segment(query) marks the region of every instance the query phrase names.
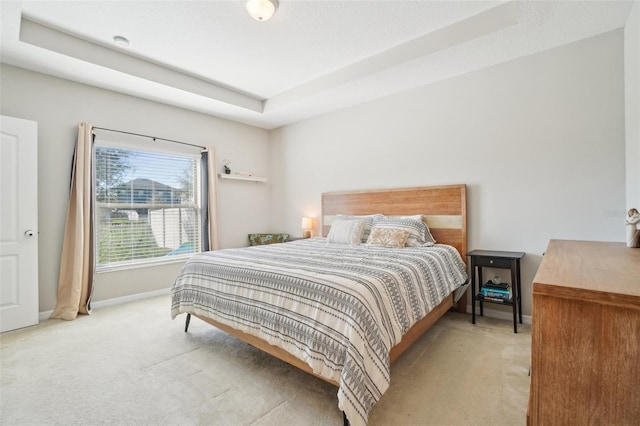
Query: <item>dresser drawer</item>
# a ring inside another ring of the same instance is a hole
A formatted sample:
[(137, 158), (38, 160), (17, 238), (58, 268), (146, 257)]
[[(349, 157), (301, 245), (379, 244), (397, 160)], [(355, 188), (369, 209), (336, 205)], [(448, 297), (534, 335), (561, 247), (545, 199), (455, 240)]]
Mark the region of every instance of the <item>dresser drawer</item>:
[(507, 268), (511, 268), (511, 260), (509, 259), (500, 258), (485, 256), (479, 256), (475, 258), (475, 262), (476, 266), (484, 267)]

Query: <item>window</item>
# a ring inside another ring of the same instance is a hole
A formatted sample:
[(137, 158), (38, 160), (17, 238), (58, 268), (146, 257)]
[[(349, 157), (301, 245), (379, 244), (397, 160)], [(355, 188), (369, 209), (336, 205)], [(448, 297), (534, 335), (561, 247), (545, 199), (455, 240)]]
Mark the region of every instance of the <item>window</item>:
[(97, 140), (94, 146), (95, 179), (94, 183), (95, 203), (95, 229), (96, 267), (98, 271), (144, 264), (169, 262), (186, 257), (193, 253), (202, 251), (201, 235), (202, 221), (200, 154), (144, 150)]

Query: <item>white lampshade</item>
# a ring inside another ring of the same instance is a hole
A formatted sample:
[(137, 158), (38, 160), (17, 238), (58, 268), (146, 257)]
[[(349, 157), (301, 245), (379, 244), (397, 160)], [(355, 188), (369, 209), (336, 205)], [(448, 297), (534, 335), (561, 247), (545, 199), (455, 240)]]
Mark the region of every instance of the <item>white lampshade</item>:
[(278, 6), (278, 0), (248, 0), (246, 4), (246, 8), (250, 16), (256, 20), (260, 21), (264, 21), (268, 20), (272, 17), (276, 10)]
[(302, 220), (301, 227), (303, 230), (303, 237), (308, 239), (311, 235), (311, 230), (313, 227), (313, 219), (309, 217), (303, 217)]

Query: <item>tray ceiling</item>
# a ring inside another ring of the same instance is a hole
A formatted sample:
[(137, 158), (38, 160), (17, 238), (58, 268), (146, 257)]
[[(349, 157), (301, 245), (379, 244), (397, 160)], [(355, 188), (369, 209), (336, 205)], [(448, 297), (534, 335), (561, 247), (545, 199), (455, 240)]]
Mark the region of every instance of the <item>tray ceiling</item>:
[[(632, 1), (410, 1), (400, 0), (378, 1), (280, 0), (278, 10), (271, 20), (259, 23), (248, 16), (242, 1), (3, 1), (0, 5), (1, 33), (0, 60), (4, 63), (79, 82), (270, 129), (555, 47), (623, 27), (631, 9)], [(131, 42), (127, 48), (118, 47), (112, 39), (117, 35), (124, 36)]]

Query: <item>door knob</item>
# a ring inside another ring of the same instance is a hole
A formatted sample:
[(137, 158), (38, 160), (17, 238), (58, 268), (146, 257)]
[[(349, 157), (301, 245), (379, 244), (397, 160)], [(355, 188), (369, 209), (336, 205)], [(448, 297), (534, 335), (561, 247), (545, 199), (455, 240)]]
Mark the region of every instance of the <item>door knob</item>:
[(35, 232), (32, 230), (29, 230), (25, 231), (24, 235), (28, 237), (31, 237), (35, 235)]

